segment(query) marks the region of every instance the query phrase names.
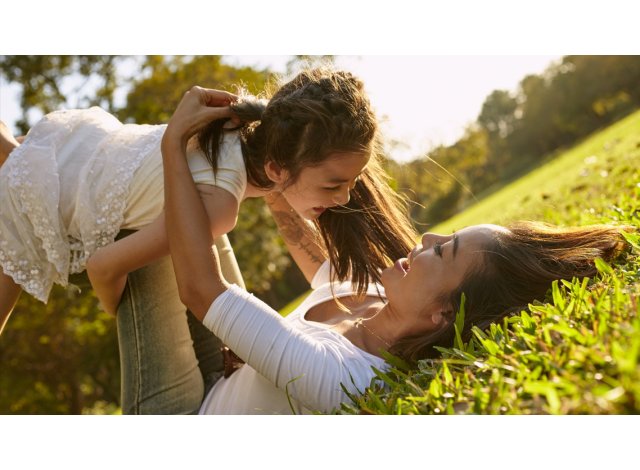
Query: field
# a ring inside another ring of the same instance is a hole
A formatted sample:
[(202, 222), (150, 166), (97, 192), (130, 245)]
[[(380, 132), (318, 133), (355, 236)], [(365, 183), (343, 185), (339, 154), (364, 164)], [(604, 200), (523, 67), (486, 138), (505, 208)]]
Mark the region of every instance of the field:
[(610, 210), (619, 204), (631, 203), (631, 198), (637, 202), (640, 179), (640, 112), (636, 112), (612, 126), (590, 137), (580, 144), (562, 154), (472, 206), (458, 215), (434, 227), (431, 231), (446, 233), (470, 225), (481, 223), (502, 223), (519, 219), (544, 220), (551, 223), (566, 224), (584, 224), (615, 220), (620, 217)]
[[(627, 239), (633, 247), (626, 259), (613, 266), (599, 263), (600, 274), (594, 279), (579, 279), (554, 285), (545, 303), (538, 303), (486, 331), (477, 330), (470, 343), (457, 342), (454, 348), (443, 350), (443, 359), (422, 361), (417, 369), (408, 368), (398, 360), (389, 359), (394, 366), (389, 373), (379, 373), (378, 381), (363, 395), (344, 405), (339, 413), (357, 414), (636, 414), (640, 411), (640, 242), (637, 234), (630, 234)], [(640, 111), (597, 133), (454, 217), (433, 228), (434, 232), (445, 233), (478, 223), (505, 223), (520, 219), (539, 220), (562, 225), (605, 223), (640, 225)]]

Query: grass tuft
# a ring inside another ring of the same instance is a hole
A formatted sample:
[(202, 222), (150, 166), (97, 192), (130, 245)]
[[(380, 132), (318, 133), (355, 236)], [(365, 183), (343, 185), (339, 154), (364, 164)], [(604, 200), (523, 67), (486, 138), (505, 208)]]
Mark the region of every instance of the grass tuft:
[[(596, 260), (597, 276), (553, 283), (545, 301), (532, 304), (525, 310), (483, 330), (474, 327), (470, 342), (464, 343), (459, 334), (464, 316), (463, 307), (456, 317), (454, 347), (440, 349), (443, 358), (420, 361), (414, 370), (393, 357), (386, 359), (392, 367), (386, 372), (376, 371), (376, 377), (364, 394), (353, 397), (336, 412), (343, 414), (636, 414), (640, 411), (640, 233), (625, 233), (630, 249), (619, 261), (610, 265), (601, 260)], [(500, 223), (520, 219), (544, 220), (561, 225), (581, 225), (599, 223), (640, 226), (640, 121), (639, 112), (596, 134), (578, 146), (434, 229), (445, 232), (478, 223)]]

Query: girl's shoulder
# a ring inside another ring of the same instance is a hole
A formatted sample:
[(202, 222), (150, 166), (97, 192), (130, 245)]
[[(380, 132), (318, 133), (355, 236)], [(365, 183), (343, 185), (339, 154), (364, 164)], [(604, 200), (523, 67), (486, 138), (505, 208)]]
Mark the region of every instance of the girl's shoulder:
[(224, 134), (217, 160), (217, 170), (215, 174), (210, 163), (202, 150), (195, 146), (187, 152), (187, 159), (190, 170), (196, 184), (202, 184), (216, 186), (226, 190), (232, 194), (239, 202), (243, 200), (246, 189), (247, 183), (246, 171), (242, 154), (238, 132), (228, 132)]
[(220, 146), (219, 159), (219, 164), (223, 161), (237, 162), (238, 161), (244, 165), (244, 160), (242, 155), (241, 140), (240, 135), (238, 131), (224, 132)]

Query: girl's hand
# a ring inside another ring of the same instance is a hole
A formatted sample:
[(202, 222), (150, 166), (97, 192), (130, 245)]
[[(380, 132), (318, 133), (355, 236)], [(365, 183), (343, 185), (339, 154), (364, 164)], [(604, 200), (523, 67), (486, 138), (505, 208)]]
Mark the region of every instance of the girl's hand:
[(237, 96), (225, 91), (210, 89), (195, 86), (186, 92), (170, 119), (163, 138), (163, 145), (170, 143), (180, 144), (184, 148), (190, 137), (197, 133), (202, 127), (215, 120), (234, 117), (229, 105), (237, 100)]

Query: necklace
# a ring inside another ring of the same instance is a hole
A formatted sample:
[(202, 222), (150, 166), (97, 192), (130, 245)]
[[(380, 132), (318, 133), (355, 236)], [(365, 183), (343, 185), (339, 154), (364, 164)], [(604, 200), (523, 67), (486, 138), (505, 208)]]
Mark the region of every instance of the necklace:
[(366, 326), (364, 322), (365, 318), (361, 317), (354, 321), (354, 325), (356, 329), (360, 327), (361, 326), (369, 333), (382, 342), (388, 347), (386, 348), (391, 348), (391, 344), (387, 341), (374, 332), (373, 330)]

